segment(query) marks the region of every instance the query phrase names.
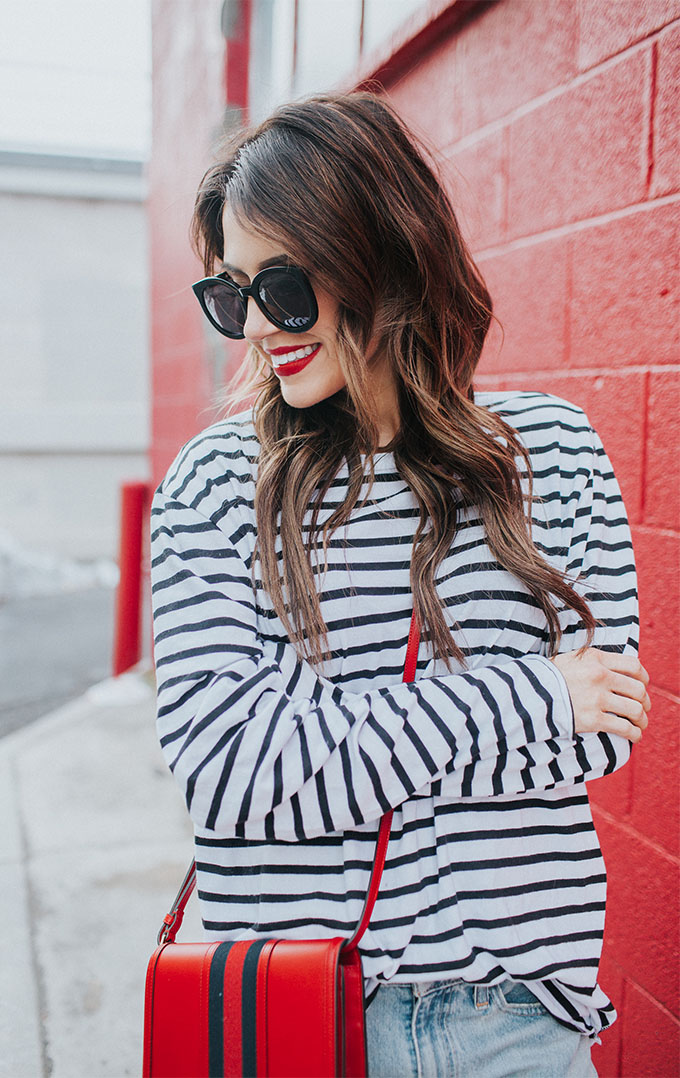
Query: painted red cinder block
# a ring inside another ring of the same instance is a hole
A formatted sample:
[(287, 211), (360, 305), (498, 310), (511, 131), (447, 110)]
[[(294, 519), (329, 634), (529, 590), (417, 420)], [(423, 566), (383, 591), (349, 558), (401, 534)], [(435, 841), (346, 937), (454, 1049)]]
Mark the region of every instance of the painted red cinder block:
[(482, 362), (484, 372), (526, 372), (526, 384), (531, 387), (534, 371), (564, 370), (567, 360), (568, 271), (567, 266), (567, 238), (560, 237), (516, 248), (496, 256), (480, 259), (480, 266), (494, 301), (494, 311), (502, 326), (502, 336), (496, 329), (490, 337)]
[(633, 779), (632, 764), (630, 760), (626, 765), (614, 773), (588, 783), (588, 792), (591, 803), (617, 819), (625, 819), (630, 812), (633, 799)]
[(540, 4), (512, 0), (499, 4), (490, 5), (483, 14), (464, 25), (458, 35), (456, 59), (458, 77), (462, 92), (460, 96), (461, 122), (464, 132), (469, 133), (507, 114), (553, 88), (566, 83), (576, 74), (576, 53), (578, 13), (575, 5), (557, 0), (541, 0)]
[(475, 390), (482, 392), (501, 390), (506, 388), (506, 379), (498, 374), (492, 373), (486, 373), (483, 369), (474, 379)]
[(597, 1070), (599, 1078), (613, 1078), (620, 1074), (621, 1040), (622, 1023), (620, 1017), (624, 997), (622, 972), (619, 966), (611, 957), (611, 949), (605, 944), (598, 974), (598, 982), (616, 1008), (618, 1017), (613, 1026), (601, 1034), (601, 1045), (595, 1044), (592, 1049), (592, 1060)]
[(205, 407), (210, 395), (210, 389), (207, 377), (207, 369), (205, 364), (201, 362), (201, 354), (196, 350), (182, 348), (165, 353), (157, 375), (162, 376), (162, 390), (158, 394), (158, 400), (171, 401), (181, 401), (194, 408), (196, 416)]
[[(622, 1043), (621, 1072), (622, 1078), (676, 1078), (679, 1072), (680, 1048), (680, 1024), (677, 1017), (636, 984), (632, 982), (625, 982), (625, 1005), (622, 1016)], [(669, 980), (676, 975), (676, 967), (666, 971)]]
[(187, 298), (194, 299), (189, 291), (191, 283), (204, 276), (202, 268), (196, 259), (190, 254), (187, 230), (192, 210), (187, 206), (186, 213), (180, 220), (175, 221), (161, 220), (156, 227), (163, 233), (168, 227), (184, 235), (186, 250), (172, 257), (172, 246), (166, 242), (154, 248), (152, 258), (154, 265), (155, 275), (152, 280), (151, 293), (154, 307), (187, 303)]
[(645, 663), (653, 684), (676, 696), (680, 694), (680, 658), (678, 646), (678, 611), (680, 607), (680, 535), (639, 526), (632, 529), (639, 584), (641, 637)]
[(216, 347), (223, 358), (222, 363), (215, 368), (222, 373), (217, 390), (219, 396), (224, 390), (236, 375), (246, 355), (247, 347), (244, 341), (232, 340), (226, 338), (220, 339), (215, 333), (216, 341), (212, 347)]
[[(658, 41), (657, 91), (654, 109), (654, 127), (653, 160), (651, 192), (654, 197), (679, 191), (680, 185), (680, 24), (675, 24), (660, 36)], [(680, 16), (680, 7), (676, 4), (676, 14)]]
[(466, 240), (472, 249), (476, 250), (500, 244), (505, 236), (505, 215), (507, 160), (506, 131), (500, 130), (492, 132), (471, 145), (448, 156), (442, 170), (447, 189)]
[(152, 465), (154, 480), (159, 482), (182, 444), (211, 419), (213, 413), (203, 414), (212, 390), (212, 371), (205, 359), (206, 349), (200, 312), (189, 285), (204, 274), (189, 245), (189, 226), (197, 186), (211, 159), (211, 146), (222, 122), (224, 105), (223, 68), (219, 14), (205, 5), (169, 4), (153, 4), (153, 150), (150, 168), (149, 226), (152, 270), (152, 354), (153, 358)]
[(680, 915), (677, 884), (678, 861), (638, 836), (633, 829), (610, 819), (594, 808), (593, 813), (608, 872), (606, 935), (607, 944), (627, 979), (633, 979), (663, 1005), (674, 1013), (678, 1007), (678, 979), (671, 974), (678, 966), (678, 927)]
[[(537, 371), (531, 374), (504, 374), (502, 384), (511, 388), (534, 389), (554, 394), (583, 408), (591, 424), (599, 434), (613, 466), (621, 489), (629, 519), (633, 522), (640, 521), (642, 498), (642, 458), (641, 447), (643, 442), (645, 402), (643, 373), (631, 371), (609, 371), (599, 375), (581, 373), (565, 374)], [(614, 400), (617, 407), (611, 407)]]
[(613, 66), (575, 85), (530, 112), (515, 119), (510, 128), (508, 226), (509, 236), (526, 235), (634, 204), (645, 196), (647, 169), (647, 146), (646, 105), (651, 67), (649, 49), (628, 55)]
[(165, 401), (159, 398), (154, 411), (154, 428), (152, 466), (153, 480), (155, 484), (159, 483), (181, 447), (193, 436), (210, 423), (212, 415), (204, 416), (200, 418), (195, 404), (181, 399)]
[[(652, 702), (650, 721), (641, 743), (634, 751), (629, 767), (632, 778), (633, 797), (629, 823), (640, 833), (677, 858), (680, 853), (680, 701), (661, 690), (656, 690), (652, 687), (649, 692)], [(642, 654), (642, 662), (646, 663), (646, 655)]]
[(183, 348), (165, 352), (156, 364), (153, 374), (153, 388), (155, 401), (160, 404), (174, 402), (191, 411), (197, 417), (209, 398), (209, 386), (206, 366), (202, 361), (201, 349), (188, 346)]
[(463, 135), (461, 98), (463, 91), (459, 75), (457, 38), (447, 37), (409, 72), (408, 77), (388, 88), (388, 97), (408, 124), (431, 145), (441, 151)]
[(214, 408), (200, 408), (198, 398), (190, 398), (184, 395), (175, 397), (169, 396), (158, 397), (158, 412), (157, 429), (160, 436), (174, 439), (177, 449), (189, 438), (199, 431), (210, 425), (214, 418)]
[(151, 457), (152, 485), (155, 490), (162, 481), (175, 458), (179, 450), (188, 438), (178, 443), (174, 437), (163, 437), (159, 435), (154, 441)]
[(647, 436), (647, 445), (644, 494), (644, 523), (662, 528), (680, 530), (680, 370), (676, 369), (649, 373)]
[(572, 297), (570, 305), (570, 367), (604, 367), (678, 362), (680, 351), (680, 276), (678, 272), (678, 251), (680, 247), (680, 205), (664, 205), (651, 209), (640, 207), (639, 211), (595, 227), (576, 230), (571, 236), (572, 270)]
[(625, 49), (636, 42), (641, 40), (678, 16), (677, 0), (610, 0), (594, 2), (590, 0), (579, 0), (579, 34), (578, 57), (580, 70), (585, 70)]
[(200, 350), (203, 338), (202, 316), (198, 305), (193, 299), (193, 295), (187, 292), (191, 282), (185, 278), (182, 289), (174, 292), (167, 290), (158, 298), (154, 308), (152, 327), (153, 342), (158, 362), (162, 362), (165, 352), (184, 347), (196, 347)]

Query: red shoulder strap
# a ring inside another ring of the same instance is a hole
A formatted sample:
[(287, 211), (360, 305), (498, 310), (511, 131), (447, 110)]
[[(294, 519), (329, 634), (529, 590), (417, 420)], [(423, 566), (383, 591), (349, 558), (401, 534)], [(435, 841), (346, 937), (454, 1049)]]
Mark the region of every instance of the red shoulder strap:
[[(367, 928), (376, 901), (385, 862), (392, 822), (393, 812), (389, 811), (381, 818), (373, 866), (363, 911), (357, 928), (343, 949), (344, 953), (357, 947)], [(195, 861), (192, 861), (176, 897), (171, 910), (164, 918), (158, 936), (158, 943), (174, 942), (177, 933), (182, 923), (186, 905), (196, 885)], [(419, 644), (419, 625), (414, 611), (411, 619), (403, 677), (404, 682), (413, 681), (415, 677)]]
[[(376, 902), (385, 862), (394, 811), (390, 811), (381, 818), (373, 866), (363, 911), (356, 930), (343, 949), (344, 953), (357, 947), (367, 928)], [(415, 677), (419, 644), (419, 625), (414, 611), (411, 619), (403, 677), (404, 682), (413, 681)]]
[(193, 859), (173, 903), (171, 911), (164, 918), (157, 939), (159, 945), (168, 942), (174, 942), (177, 933), (182, 923), (186, 905), (196, 885), (196, 873), (195, 862)]

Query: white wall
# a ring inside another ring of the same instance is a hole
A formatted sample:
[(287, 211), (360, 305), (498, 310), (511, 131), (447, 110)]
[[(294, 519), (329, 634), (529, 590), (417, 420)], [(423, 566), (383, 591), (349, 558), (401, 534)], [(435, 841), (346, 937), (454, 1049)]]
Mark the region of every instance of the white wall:
[[(55, 149), (117, 150), (139, 158), (147, 155), (150, 141), (150, 98), (151, 36), (150, 0), (4, 0), (0, 25), (0, 98), (5, 106), (0, 111), (0, 138), (1, 142)], [(182, 0), (189, 6), (194, 0)]]
[(118, 529), (118, 486), (122, 479), (146, 477), (149, 440), (148, 278), (143, 161), (148, 157), (151, 125), (150, 0), (18, 0), (4, 4), (0, 37), (0, 96), (7, 107), (0, 110), (0, 483), (0, 571), (18, 542), (30, 550), (81, 560), (116, 556)]
[(116, 556), (118, 528), (118, 487), (124, 479), (146, 478), (149, 441), (149, 382), (147, 242), (143, 182), (140, 163), (76, 161), (37, 155), (31, 160), (0, 151), (0, 406), (0, 472), (1, 476), (0, 529), (35, 550), (84, 559)]
[(376, 48), (384, 47), (389, 38), (425, 4), (426, 0), (296, 0), (253, 0), (249, 79), (249, 102), (251, 118), (258, 123), (284, 101), (313, 93), (330, 91), (343, 84), (362, 57)]

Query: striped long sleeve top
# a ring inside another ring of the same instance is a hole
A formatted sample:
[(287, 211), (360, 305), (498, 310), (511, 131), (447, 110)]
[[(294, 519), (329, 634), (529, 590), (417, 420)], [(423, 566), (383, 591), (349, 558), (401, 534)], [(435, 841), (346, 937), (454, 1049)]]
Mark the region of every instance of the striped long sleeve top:
[[(575, 735), (569, 695), (563, 677), (549, 658), (546, 618), (524, 585), (494, 561), (476, 510), (467, 509), (435, 584), (466, 664), (449, 670), (421, 643), (415, 682), (401, 683), (412, 605), (408, 572), (419, 507), (388, 452), (375, 459), (375, 483), (344, 527), (331, 535), (325, 567), (316, 576), (332, 657), (318, 670), (298, 657), (262, 585), (254, 553), (258, 444), (249, 412), (206, 429), (182, 450), (155, 496), (152, 518), (152, 572), (160, 741), (194, 822), (199, 900), (208, 939), (350, 936), (362, 911), (381, 814), (396, 810), (378, 901), (361, 949), (367, 982), (455, 979), (492, 985), (508, 978), (525, 982), (558, 1020), (591, 1036), (612, 1022), (615, 1011), (596, 982), (604, 922), (606, 877), (584, 783), (618, 768), (629, 756), (629, 742), (602, 734)], [(529, 450), (534, 481), (533, 534), (537, 547), (585, 593), (598, 623), (593, 644), (606, 651), (637, 649), (636, 584), (629, 531), (618, 486), (601, 443), (579, 408), (546, 394), (478, 393), (476, 402), (505, 416)], [(585, 642), (576, 614), (564, 611), (561, 651), (573, 650)], [(346, 496), (347, 472), (340, 470), (323, 502), (322, 521)]]

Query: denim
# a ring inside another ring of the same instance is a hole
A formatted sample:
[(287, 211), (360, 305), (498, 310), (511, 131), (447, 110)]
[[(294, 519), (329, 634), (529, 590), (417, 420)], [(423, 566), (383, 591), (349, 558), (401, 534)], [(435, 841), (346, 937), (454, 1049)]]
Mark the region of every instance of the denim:
[(381, 985), (368, 1007), (366, 1015), (369, 1078), (540, 1078), (598, 1078), (590, 1055), (591, 1039), (561, 1025), (522, 983), (507, 980), (496, 986), (471, 985), (459, 980), (417, 984)]

